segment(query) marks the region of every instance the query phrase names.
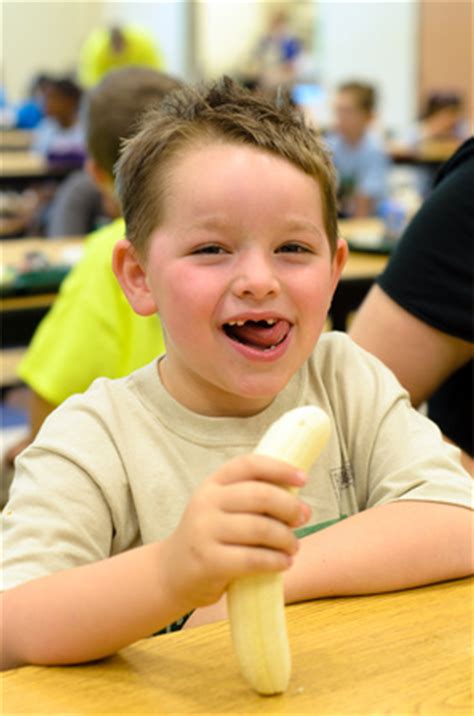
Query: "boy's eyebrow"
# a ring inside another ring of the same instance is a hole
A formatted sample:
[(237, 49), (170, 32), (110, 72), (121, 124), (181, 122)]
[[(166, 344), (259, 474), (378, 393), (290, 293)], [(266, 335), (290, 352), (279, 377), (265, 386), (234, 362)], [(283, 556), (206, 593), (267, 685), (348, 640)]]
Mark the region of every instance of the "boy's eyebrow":
[(285, 224), (283, 224), (284, 228), (288, 227), (289, 229), (298, 230), (308, 230), (317, 234), (321, 238), (325, 238), (325, 231), (323, 227), (320, 227), (310, 221), (305, 219), (292, 218)]
[[(314, 223), (308, 220), (294, 217), (290, 217), (279, 222), (280, 226), (284, 229), (289, 230), (303, 230), (315, 233), (321, 238), (325, 238), (325, 231), (323, 227), (319, 227)], [(188, 229), (224, 229), (233, 224), (223, 216), (215, 215), (194, 220), (189, 224)]]

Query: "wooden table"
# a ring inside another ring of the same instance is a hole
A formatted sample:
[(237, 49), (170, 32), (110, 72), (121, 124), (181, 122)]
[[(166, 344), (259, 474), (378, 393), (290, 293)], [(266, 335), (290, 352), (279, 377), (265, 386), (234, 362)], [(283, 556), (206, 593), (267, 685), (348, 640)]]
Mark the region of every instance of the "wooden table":
[(33, 132), (27, 129), (2, 129), (0, 132), (0, 151), (24, 151), (30, 148), (33, 140)]
[(42, 155), (31, 151), (18, 151), (12, 152), (3, 150), (0, 154), (0, 170), (2, 177), (7, 177), (40, 176), (46, 173), (48, 169), (47, 163)]
[(99, 663), (70, 667), (26, 667), (3, 673), (3, 714), (70, 714), (74, 716), (108, 714), (246, 714), (359, 714), (426, 714), (430, 716), (472, 714), (472, 673), (473, 662), (472, 637), (473, 579), (467, 579), (393, 594), (323, 600), (287, 607), (287, 619), (293, 658), (293, 673), (288, 691), (281, 696), (261, 697), (255, 694), (241, 678), (233, 651), (227, 621), (142, 641)]
[[(365, 252), (360, 250), (350, 250), (348, 260), (344, 269), (341, 280), (335, 292), (329, 313), (330, 324), (333, 330), (346, 331), (353, 313), (359, 306), (376, 278), (384, 270), (389, 258), (389, 253), (378, 253), (374, 250)], [(353, 241), (359, 243), (367, 239), (366, 244), (375, 247), (384, 235), (384, 226), (381, 220), (374, 218), (361, 219), (339, 220), (339, 235), (350, 243)]]
[(388, 150), (392, 160), (396, 163), (430, 165), (428, 164), (438, 165), (448, 160), (460, 145), (461, 141), (457, 139), (448, 139), (444, 140), (428, 140), (423, 142), (417, 147), (410, 147), (398, 142), (391, 142), (388, 146)]
[(25, 255), (31, 252), (41, 252), (52, 263), (57, 263), (63, 260), (65, 254), (70, 251), (79, 251), (84, 242), (84, 237), (69, 237), (65, 238), (53, 238), (49, 239), (39, 238), (24, 238), (8, 240), (4, 240), (0, 242), (0, 261), (2, 265), (9, 265), (16, 266), (20, 265)]
[[(47, 312), (55, 300), (60, 283), (50, 287), (46, 290), (41, 290), (23, 295), (13, 295), (0, 298), (0, 313), (2, 324), (2, 347), (9, 347), (23, 345), (27, 345), (37, 325)], [(53, 264), (65, 264), (74, 263), (74, 258), (79, 256), (83, 247), (83, 237), (70, 237), (53, 239), (31, 238), (8, 240), (0, 241), (0, 262), (2, 266), (17, 266), (21, 264), (26, 254), (39, 251)]]
[(28, 150), (32, 143), (33, 139), (33, 132), (28, 130), (16, 129), (2, 129), (0, 132), (0, 151), (15, 151)]
[(76, 162), (61, 164), (49, 164), (47, 160), (37, 152), (31, 151), (0, 151), (0, 187), (3, 189), (20, 189), (36, 181), (53, 180), (59, 181), (73, 171), (81, 167), (82, 162)]

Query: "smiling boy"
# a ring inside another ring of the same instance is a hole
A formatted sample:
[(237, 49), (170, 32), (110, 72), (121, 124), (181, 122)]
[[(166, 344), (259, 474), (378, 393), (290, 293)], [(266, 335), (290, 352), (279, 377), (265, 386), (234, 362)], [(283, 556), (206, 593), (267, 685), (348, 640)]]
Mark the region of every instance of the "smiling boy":
[[(98, 379), (85, 395), (72, 397), (49, 417), (33, 445), (21, 456), (4, 519), (4, 669), (23, 663), (73, 663), (102, 657), (195, 611), (194, 622), (220, 614), (218, 604), (231, 580), (251, 572), (285, 570), (286, 601), (397, 589), (472, 573), (471, 481), (461, 467), (457, 450), (444, 444), (437, 428), (415, 411), (391, 373), (342, 334), (320, 335), (348, 250), (337, 234), (333, 168), (315, 133), (283, 98), (276, 103), (250, 95), (225, 79), (211, 87), (179, 91), (144, 120), (141, 131), (126, 144), (116, 175), (128, 234), (114, 251), (114, 269), (134, 310), (142, 315), (161, 314), (167, 354), (123, 380)], [(285, 410), (313, 402), (328, 412), (333, 428), (331, 440), (308, 477), (282, 462), (251, 454), (263, 432)], [(301, 487), (301, 499), (279, 487), (283, 485)], [(294, 530), (305, 525), (309, 535), (298, 541)]]

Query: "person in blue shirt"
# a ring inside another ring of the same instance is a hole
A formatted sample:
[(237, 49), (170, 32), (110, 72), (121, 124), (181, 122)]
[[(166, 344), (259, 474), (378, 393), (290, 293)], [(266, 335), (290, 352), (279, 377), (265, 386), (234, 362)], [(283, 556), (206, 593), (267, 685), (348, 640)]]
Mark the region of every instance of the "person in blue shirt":
[(388, 175), (390, 163), (381, 138), (371, 132), (370, 127), (375, 114), (376, 94), (375, 90), (371, 85), (356, 81), (344, 83), (338, 87), (334, 104), (335, 120), (334, 129), (326, 136), (338, 177), (339, 215), (346, 217), (364, 217), (374, 215), (382, 201), (387, 198), (388, 188)]
[(85, 157), (85, 135), (79, 112), (82, 92), (78, 85), (72, 80), (68, 78), (58, 78), (49, 80), (45, 94), (44, 111), (45, 115), (34, 131), (33, 150), (40, 153), (50, 161), (56, 161), (73, 163), (81, 165)]

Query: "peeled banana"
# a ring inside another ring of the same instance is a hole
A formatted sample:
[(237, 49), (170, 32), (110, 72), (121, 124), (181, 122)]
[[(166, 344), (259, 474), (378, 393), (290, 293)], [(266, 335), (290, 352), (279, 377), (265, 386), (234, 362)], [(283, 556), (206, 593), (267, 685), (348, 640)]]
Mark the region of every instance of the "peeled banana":
[[(281, 572), (256, 574), (237, 579), (229, 585), (227, 596), (229, 618), (234, 649), (238, 658), (243, 676), (258, 693), (268, 695), (284, 692), (288, 685), (291, 673), (291, 658), (286, 628), (284, 608), (283, 577)], [(280, 459), (306, 472), (319, 455), (328, 440), (330, 432), (330, 419), (324, 411), (314, 406), (304, 406), (287, 412), (271, 425), (256, 448), (254, 453)]]

